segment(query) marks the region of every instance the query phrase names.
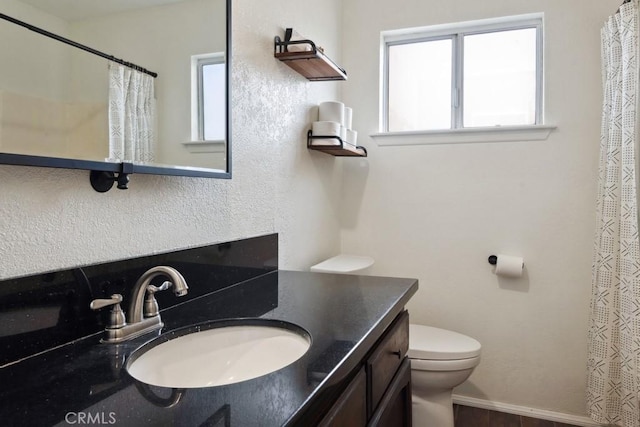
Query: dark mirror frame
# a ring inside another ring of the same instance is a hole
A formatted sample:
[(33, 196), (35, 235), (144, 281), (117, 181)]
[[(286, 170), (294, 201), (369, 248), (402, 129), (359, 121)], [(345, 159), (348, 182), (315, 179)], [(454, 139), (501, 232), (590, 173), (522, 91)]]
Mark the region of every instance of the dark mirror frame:
[(226, 114), (226, 129), (225, 133), (226, 143), (226, 170), (212, 169), (183, 166), (153, 166), (130, 163), (116, 163), (53, 157), (0, 153), (0, 164), (59, 168), (76, 169), (92, 171), (92, 176), (101, 172), (105, 172), (112, 176), (117, 173), (123, 176), (130, 174), (145, 174), (179, 176), (211, 178), (231, 179), (231, 110), (230, 106), (231, 96), (231, 23), (231, 0), (226, 0), (226, 50), (225, 54), (226, 90), (225, 110)]

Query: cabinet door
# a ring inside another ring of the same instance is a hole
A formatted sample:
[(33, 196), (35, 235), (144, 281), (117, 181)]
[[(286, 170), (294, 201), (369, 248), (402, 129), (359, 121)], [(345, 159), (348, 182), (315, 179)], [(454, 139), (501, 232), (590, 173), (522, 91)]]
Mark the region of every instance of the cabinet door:
[(362, 367), (354, 379), (352, 380), (333, 406), (319, 424), (320, 426), (343, 427), (364, 427), (367, 421), (366, 398), (366, 376), (364, 367)]
[(390, 383), (396, 374), (408, 350), (409, 344), (409, 317), (408, 312), (404, 311), (394, 321), (370, 356), (367, 361), (367, 373), (369, 377), (370, 387), (370, 399), (369, 414), (375, 412), (382, 398)]
[(378, 408), (371, 418), (368, 426), (393, 427), (411, 427), (412, 423), (411, 400), (411, 373), (410, 360), (405, 357), (397, 373), (382, 399)]

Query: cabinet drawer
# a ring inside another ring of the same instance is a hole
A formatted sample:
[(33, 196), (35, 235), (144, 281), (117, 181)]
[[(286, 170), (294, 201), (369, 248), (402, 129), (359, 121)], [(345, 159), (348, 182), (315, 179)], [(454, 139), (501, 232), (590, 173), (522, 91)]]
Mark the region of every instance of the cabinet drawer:
[(324, 427), (330, 426), (333, 427), (351, 427), (364, 426), (367, 420), (366, 395), (366, 376), (364, 366), (349, 384), (345, 390), (340, 396), (337, 401), (320, 423), (319, 426)]
[(385, 391), (394, 377), (404, 358), (408, 351), (409, 343), (409, 319), (408, 312), (404, 311), (396, 319), (390, 327), (366, 362), (367, 374), (370, 386), (370, 399), (369, 414), (373, 413), (377, 407)]

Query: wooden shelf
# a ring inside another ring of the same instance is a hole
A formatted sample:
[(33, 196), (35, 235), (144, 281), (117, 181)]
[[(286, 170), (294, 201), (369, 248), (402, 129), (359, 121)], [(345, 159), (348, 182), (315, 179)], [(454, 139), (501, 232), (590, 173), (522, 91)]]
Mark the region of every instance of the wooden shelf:
[[(366, 148), (361, 146), (352, 145), (347, 143), (337, 136), (313, 136), (311, 129), (308, 131), (307, 148), (311, 150), (321, 151), (334, 156), (343, 157), (367, 157), (368, 155)], [(331, 144), (314, 144), (314, 142), (319, 140), (335, 140), (335, 143)]]
[[(274, 56), (281, 61), (311, 81), (347, 80), (346, 71), (336, 64), (329, 58), (310, 40), (282, 40), (277, 35), (274, 40)], [(289, 50), (291, 48), (296, 50)]]

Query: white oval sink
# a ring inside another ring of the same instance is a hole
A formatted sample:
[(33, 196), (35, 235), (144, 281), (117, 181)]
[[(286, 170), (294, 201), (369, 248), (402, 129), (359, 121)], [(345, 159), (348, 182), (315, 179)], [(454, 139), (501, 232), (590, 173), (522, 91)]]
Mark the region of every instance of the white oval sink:
[(175, 388), (193, 388), (219, 386), (235, 383), (259, 377), (281, 369), (294, 362), (304, 355), (310, 346), (311, 340), (309, 333), (296, 325), (280, 321), (260, 319), (243, 319), (236, 321), (214, 322), (173, 331), (151, 341), (132, 353), (125, 368), (132, 377), (146, 384)]

